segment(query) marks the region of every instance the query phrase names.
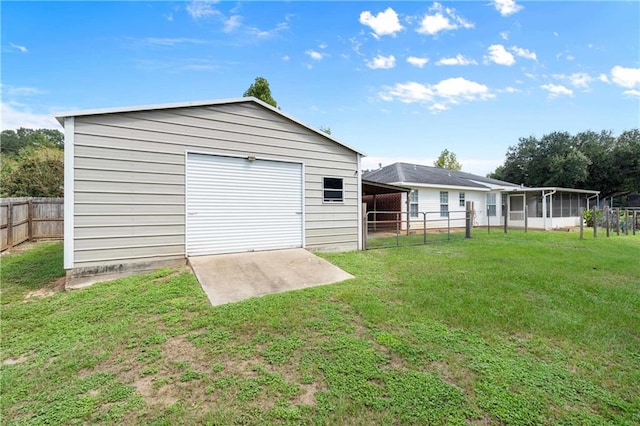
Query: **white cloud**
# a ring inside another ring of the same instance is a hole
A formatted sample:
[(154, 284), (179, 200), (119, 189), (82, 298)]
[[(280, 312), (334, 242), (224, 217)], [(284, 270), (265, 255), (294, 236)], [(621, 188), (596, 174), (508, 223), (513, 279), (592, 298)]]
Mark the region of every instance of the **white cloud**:
[(443, 80), (434, 86), (435, 91), (438, 95), (454, 101), (454, 104), (459, 99), (470, 101), (477, 100), (486, 100), (495, 97), (495, 95), (491, 94), (487, 86), (459, 77)]
[(430, 85), (425, 85), (415, 82), (408, 82), (406, 83), (398, 83), (392, 87), (385, 87), (383, 91), (379, 93), (380, 97), (386, 101), (398, 100), (403, 103), (424, 103), (432, 101), (434, 96), (434, 91)]
[(21, 52), (22, 53), (27, 53), (28, 51), (28, 50), (25, 46), (19, 45), (13, 43), (9, 43), (12, 48), (17, 50)]
[(517, 12), (523, 9), (523, 6), (519, 5), (513, 0), (493, 0), (493, 4), (497, 11), (503, 16), (508, 16)]
[(324, 56), (322, 53), (312, 50), (308, 50), (305, 52), (309, 57), (310, 55), (311, 59), (318, 61), (322, 60)]
[(396, 58), (392, 55), (386, 57), (381, 55), (378, 55), (370, 61), (367, 61), (366, 64), (369, 68), (374, 69), (390, 69), (395, 67)]
[(509, 39), (509, 31), (502, 31), (504, 32), (500, 32), (499, 34), (502, 39), (506, 41), (507, 40)]
[(325, 43), (320, 43), (318, 47), (321, 49), (325, 49), (329, 46)]
[(418, 29), (416, 31), (422, 34), (436, 35), (438, 32), (458, 29), (459, 28), (469, 29), (474, 27), (474, 24), (459, 16), (453, 8), (444, 8), (439, 2), (434, 2), (432, 6), (428, 9), (432, 14), (427, 13), (423, 18)]
[(381, 36), (388, 35), (395, 36), (397, 32), (401, 31), (404, 27), (400, 24), (397, 13), (390, 7), (383, 12), (381, 12), (374, 16), (370, 11), (364, 11), (360, 14), (359, 21), (362, 24), (370, 27), (373, 31), (374, 37), (378, 38)]
[(556, 38), (557, 37), (559, 36), (559, 33), (554, 31), (553, 34)]
[(269, 30), (262, 30), (256, 27), (247, 27), (247, 32), (251, 35), (264, 39), (270, 38), (274, 36), (280, 32), (288, 29), (289, 27), (288, 19), (279, 23), (273, 28)]
[(2, 94), (5, 99), (8, 97), (20, 97), (44, 94), (45, 92), (37, 88), (33, 87), (24, 87), (8, 85), (0, 83), (0, 87)]
[(420, 57), (411, 56), (406, 59), (408, 63), (419, 68), (422, 68), (428, 63), (429, 59), (425, 57), (424, 58)]
[(223, 32), (228, 33), (232, 32), (238, 28), (241, 27), (242, 23), (242, 17), (239, 15), (234, 15), (224, 20)]
[(505, 89), (504, 90), (508, 93), (518, 93), (522, 91), (513, 87), (510, 86)]
[(601, 73), (598, 77), (599, 80), (604, 83), (610, 83), (610, 81), (607, 75), (603, 73)]
[(202, 44), (206, 42), (204, 40), (188, 38), (166, 38), (148, 37), (142, 40), (146, 44), (154, 46), (164, 46), (169, 47), (181, 44)]
[(539, 86), (543, 89), (547, 90), (549, 93), (549, 98), (553, 98), (564, 95), (565, 96), (573, 96), (573, 91), (561, 85), (549, 84)]
[(488, 53), (485, 57), (485, 63), (492, 62), (501, 65), (510, 66), (515, 63), (515, 59), (513, 55), (505, 49), (503, 45), (498, 44), (489, 46)]
[(6, 102), (0, 102), (0, 118), (1, 116), (0, 127), (1, 130), (13, 129), (17, 129), (21, 127), (30, 128), (53, 128), (60, 129), (59, 123), (55, 120), (53, 116), (49, 114), (42, 114), (34, 113), (26, 106), (16, 102)]
[(449, 109), (450, 105), (454, 105), (464, 101), (481, 101), (490, 99), (496, 96), (484, 85), (458, 77), (443, 80), (435, 84), (423, 84), (416, 82), (397, 83), (393, 86), (385, 86), (379, 93), (379, 97), (385, 101), (398, 101), (407, 104), (419, 103), (420, 104), (430, 104), (428, 108), (432, 113)]
[(443, 58), (438, 61), (435, 65), (450, 65), (448, 66), (457, 65), (463, 65), (461, 66), (470, 65), (476, 65), (477, 63), (475, 60), (469, 59), (460, 54), (455, 57), (449, 58)]
[(289, 61), (290, 59), (291, 58), (287, 55), (285, 55), (280, 58), (284, 61)]
[(627, 88), (631, 89), (640, 84), (640, 68), (627, 68), (620, 66), (616, 66), (611, 69), (611, 80), (617, 85)]
[(630, 89), (632, 90), (627, 90), (623, 92), (623, 95), (640, 98), (640, 90)]
[(450, 108), (441, 103), (436, 103), (428, 107), (429, 110), (433, 112), (439, 112), (444, 111), (449, 109)]
[(589, 89), (589, 86), (593, 79), (589, 74), (585, 73), (574, 73), (570, 75), (558, 74), (554, 74), (553, 77), (560, 80), (566, 80), (570, 82), (573, 87), (584, 89)]
[(535, 52), (532, 52), (527, 49), (522, 48), (515, 46), (513, 46), (509, 49), (518, 56), (521, 57), (532, 60), (537, 61), (537, 57)]
[(186, 10), (193, 19), (198, 19), (218, 14), (220, 13), (212, 7), (212, 2), (204, 0), (197, 0), (191, 2), (186, 6)]

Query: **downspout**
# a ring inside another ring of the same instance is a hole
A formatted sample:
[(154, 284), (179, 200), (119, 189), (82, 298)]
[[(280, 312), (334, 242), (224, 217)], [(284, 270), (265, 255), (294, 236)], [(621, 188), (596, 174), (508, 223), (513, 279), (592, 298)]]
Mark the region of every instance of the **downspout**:
[[(543, 226), (544, 230), (547, 230), (546, 219), (547, 218), (546, 199), (547, 196), (551, 196), (557, 192), (555, 189), (550, 192), (545, 194), (544, 190), (542, 190), (543, 206)], [(552, 200), (550, 197), (550, 203), (551, 203), (549, 211), (551, 225), (552, 227)]]

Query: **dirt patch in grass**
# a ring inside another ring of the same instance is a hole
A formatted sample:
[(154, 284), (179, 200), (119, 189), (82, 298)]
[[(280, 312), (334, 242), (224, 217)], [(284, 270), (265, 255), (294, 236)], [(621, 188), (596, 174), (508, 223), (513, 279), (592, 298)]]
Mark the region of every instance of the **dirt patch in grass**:
[(25, 301), (26, 300), (36, 297), (48, 297), (52, 296), (56, 293), (65, 290), (66, 277), (63, 276), (36, 290), (28, 292), (24, 297)]
[(14, 365), (24, 363), (28, 358), (27, 356), (23, 354), (16, 358), (8, 358), (3, 361), (2, 360), (2, 365)]

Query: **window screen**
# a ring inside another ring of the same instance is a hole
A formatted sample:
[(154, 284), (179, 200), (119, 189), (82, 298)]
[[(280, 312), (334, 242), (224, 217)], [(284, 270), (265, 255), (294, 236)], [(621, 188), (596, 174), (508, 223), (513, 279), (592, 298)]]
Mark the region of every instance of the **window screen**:
[(323, 180), (323, 196), (324, 202), (344, 202), (343, 178), (334, 178), (325, 177)]

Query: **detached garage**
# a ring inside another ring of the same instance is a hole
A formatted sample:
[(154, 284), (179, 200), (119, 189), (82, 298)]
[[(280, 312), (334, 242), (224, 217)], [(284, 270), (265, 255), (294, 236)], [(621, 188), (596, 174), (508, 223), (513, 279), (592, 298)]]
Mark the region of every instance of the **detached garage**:
[(361, 248), (360, 215), (360, 152), (254, 98), (69, 112), (60, 114), (57, 119), (65, 127), (65, 230), (64, 263), (69, 282), (104, 274), (117, 274), (182, 263), (190, 256), (303, 247), (313, 251), (345, 251)]

